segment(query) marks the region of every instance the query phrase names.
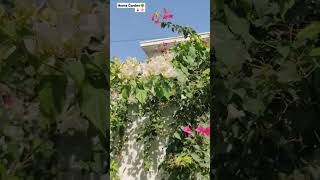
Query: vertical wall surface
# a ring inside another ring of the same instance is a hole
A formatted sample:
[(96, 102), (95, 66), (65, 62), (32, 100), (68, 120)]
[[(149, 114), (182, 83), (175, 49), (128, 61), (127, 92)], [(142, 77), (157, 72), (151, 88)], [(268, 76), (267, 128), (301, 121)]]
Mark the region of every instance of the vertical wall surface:
[(129, 118), (131, 122), (127, 126), (125, 136), (127, 139), (123, 146), (121, 154), (122, 159), (121, 160), (119, 170), (119, 175), (121, 180), (159, 180), (164, 177), (158, 173), (158, 168), (165, 156), (165, 150), (166, 144), (168, 140), (168, 133), (173, 129), (170, 129), (170, 122), (174, 122), (172, 116), (174, 113), (176, 108), (172, 105), (163, 108), (161, 118), (160, 120), (165, 124), (163, 133), (157, 137), (152, 146), (152, 156), (151, 154), (152, 162), (152, 166), (148, 172), (144, 170), (143, 163), (143, 158), (144, 146), (143, 142), (137, 141), (138, 136), (143, 130), (143, 124), (149, 120), (148, 116), (140, 117), (137, 116), (138, 110), (136, 106), (131, 106), (129, 109)]

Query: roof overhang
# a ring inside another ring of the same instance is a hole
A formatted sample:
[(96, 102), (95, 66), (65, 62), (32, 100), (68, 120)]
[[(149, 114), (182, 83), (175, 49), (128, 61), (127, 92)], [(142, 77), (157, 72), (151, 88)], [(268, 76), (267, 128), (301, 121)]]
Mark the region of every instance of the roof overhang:
[[(183, 36), (179, 36), (177, 37), (165, 38), (159, 39), (155, 39), (151, 40), (143, 41), (140, 42), (140, 46), (144, 51), (148, 57), (152, 57), (156, 55), (160, 54), (160, 53), (156, 51), (156, 48), (163, 44), (167, 44), (167, 47), (171, 47), (180, 42), (189, 40), (189, 38), (184, 38)], [(210, 37), (210, 32), (205, 32), (203, 33), (199, 33), (200, 37), (205, 40), (209, 39)]]

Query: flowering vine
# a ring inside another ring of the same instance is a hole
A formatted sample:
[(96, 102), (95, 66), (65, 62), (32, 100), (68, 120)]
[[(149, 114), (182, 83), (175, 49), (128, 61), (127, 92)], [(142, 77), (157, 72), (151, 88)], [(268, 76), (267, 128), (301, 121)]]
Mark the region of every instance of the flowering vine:
[(163, 8), (163, 14), (159, 13), (161, 12), (156, 12), (151, 15), (151, 19), (155, 24), (159, 24), (163, 21), (161, 20), (168, 20), (173, 18), (173, 14), (169, 12), (169, 10), (165, 8)]

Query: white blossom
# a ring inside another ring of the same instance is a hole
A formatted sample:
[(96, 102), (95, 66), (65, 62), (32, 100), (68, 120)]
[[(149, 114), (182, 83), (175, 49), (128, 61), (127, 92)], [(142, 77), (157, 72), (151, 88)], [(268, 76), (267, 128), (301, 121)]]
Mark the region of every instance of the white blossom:
[(142, 62), (139, 63), (135, 58), (129, 58), (121, 65), (119, 77), (123, 79), (128, 79), (128, 80), (137, 78), (138, 76), (147, 77), (154, 75), (160, 75), (160, 74), (166, 78), (171, 78), (176, 77), (176, 72), (174, 68), (171, 63), (173, 57), (172, 53), (164, 53), (164, 54), (150, 58), (148, 61)]

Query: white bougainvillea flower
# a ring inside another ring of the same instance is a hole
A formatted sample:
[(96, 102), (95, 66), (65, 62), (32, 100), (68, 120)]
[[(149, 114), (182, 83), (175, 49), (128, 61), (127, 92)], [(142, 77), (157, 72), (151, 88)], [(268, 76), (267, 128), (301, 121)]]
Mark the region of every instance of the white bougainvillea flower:
[(126, 62), (121, 65), (120, 70), (119, 78), (124, 79), (129, 79), (127, 80), (135, 79), (137, 75), (137, 69), (139, 64), (136, 58), (129, 58), (125, 61)]
[(118, 75), (120, 79), (131, 80), (141, 76), (143, 77), (156, 76), (161, 74), (163, 77), (168, 78), (172, 78), (176, 77), (176, 72), (174, 68), (171, 63), (171, 62), (173, 58), (173, 54), (171, 53), (164, 53), (164, 54), (150, 58), (148, 61), (142, 62), (139, 63), (136, 58), (128, 58), (125, 62), (121, 64), (120, 71)]
[(163, 72), (162, 73), (163, 76), (167, 78), (173, 78), (177, 76), (177, 74), (174, 68), (172, 67), (169, 68)]
[(167, 61), (171, 62), (174, 58), (174, 57), (173, 53), (167, 52), (163, 54), (164, 59)]

